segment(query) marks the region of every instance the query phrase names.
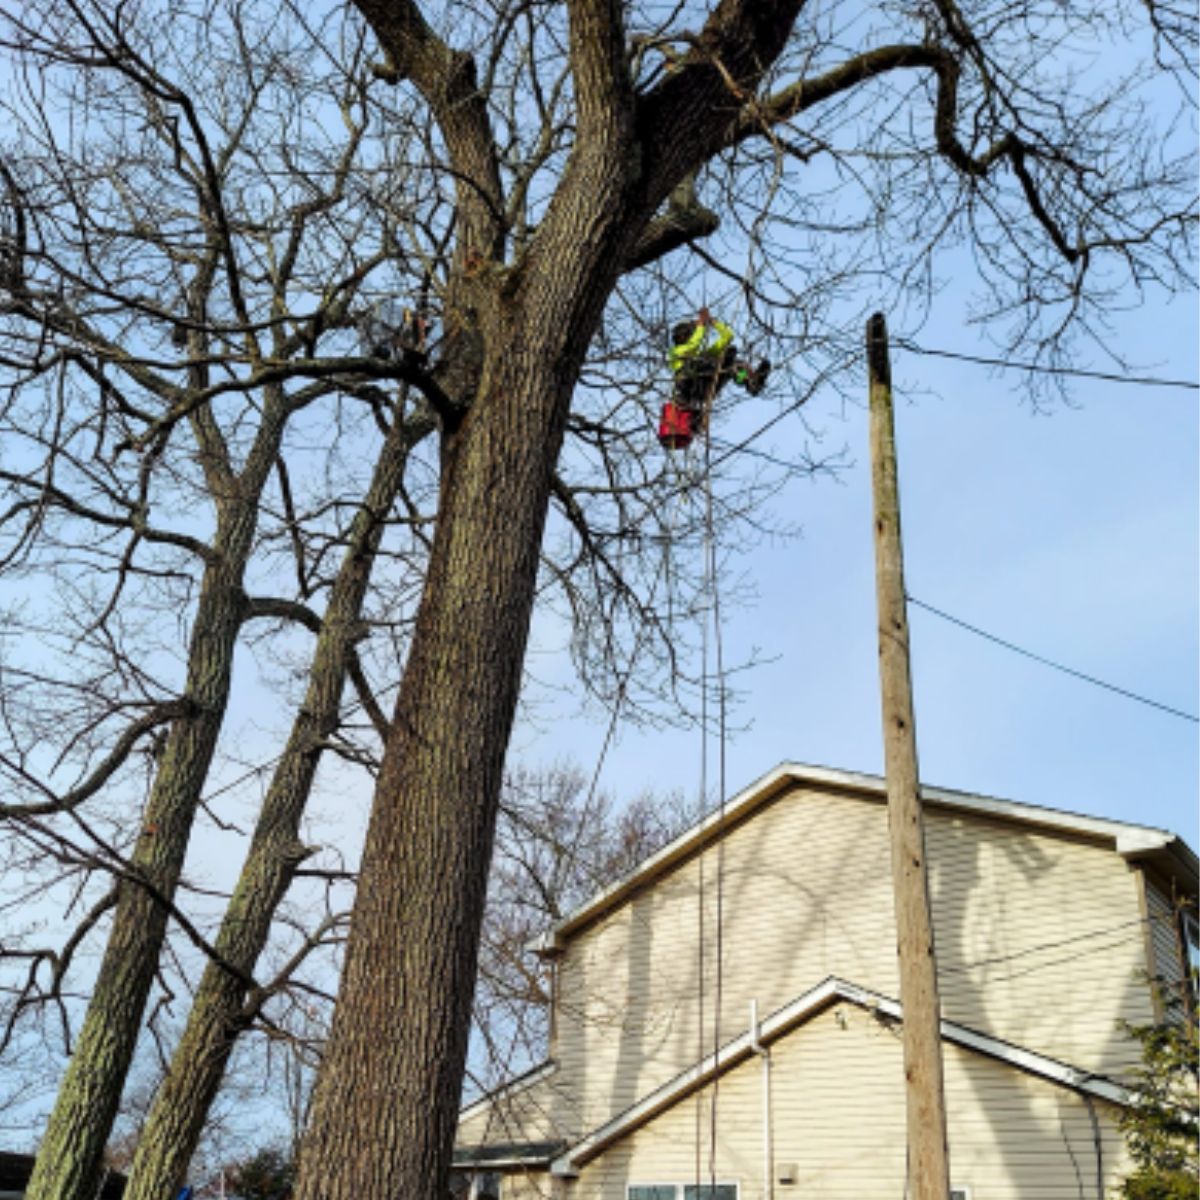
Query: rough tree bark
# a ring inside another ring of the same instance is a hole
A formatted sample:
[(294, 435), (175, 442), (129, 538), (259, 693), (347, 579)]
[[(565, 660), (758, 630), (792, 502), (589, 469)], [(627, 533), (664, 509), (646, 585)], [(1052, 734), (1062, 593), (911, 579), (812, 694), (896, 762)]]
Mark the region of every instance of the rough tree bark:
[[(477, 390), (461, 398), (466, 414), (443, 425), (445, 449), (437, 527), (411, 649), (374, 798), (338, 1001), (301, 1154), (296, 1200), (441, 1197), (445, 1193), (467, 1043), (478, 943), (505, 751), (515, 710), (551, 480), (579, 367), (623, 263), (637, 260), (640, 235), (671, 190), (727, 137), (735, 109), (728, 104), (729, 87), (753, 90), (783, 44), (799, 4), (722, 4), (710, 22), (712, 42), (694, 79), (669, 81), (649, 103), (636, 104), (627, 68), (620, 6), (612, 0), (579, 0), (570, 10), (570, 56), (577, 101), (576, 145), (548, 213), (525, 259), (511, 269), (473, 271), (471, 294), (485, 351)], [(501, 233), (484, 203), (495, 149), (480, 162), (480, 146), (491, 146), (484, 113), (467, 130), (441, 117), (442, 84), (425, 77), (426, 63), (445, 56), (429, 49), (432, 36), (411, 5), (360, 4), (391, 56), (426, 94), (461, 165), (460, 204), (474, 220), (475, 246), (496, 247)], [(686, 111), (689, 140), (673, 138)]]
[(128, 1200), (151, 1200), (176, 1194), (191, 1161), (236, 1039), (265, 997), (250, 993), (249, 982), (265, 944), (279, 903), (307, 849), (299, 843), (299, 829), (326, 737), (338, 726), (340, 703), (364, 599), (387, 516), (402, 480), (408, 450), (431, 430), (432, 421), (424, 417), (404, 422), (397, 413), (383, 443), (370, 487), (348, 533), (348, 547), (322, 617), (305, 696), (261, 807), (248, 854), (214, 944), (219, 958), (206, 965), (183, 1032), (140, 1134), (125, 1194)]
[(502, 768), (521, 672), (557, 423), (561, 434), (565, 390), (535, 353), (524, 351), (489, 369), (495, 384), (467, 418), (450, 454), (427, 582), (380, 776), (364, 854), (339, 1000), (302, 1153), (298, 1197), (425, 1195), (446, 1172), (464, 1066), (478, 939)]
[(217, 530), (205, 572), (188, 654), (188, 671), (184, 694), (190, 711), (173, 723), (143, 816), (140, 836), (126, 873), (120, 878), (116, 912), (83, 1026), (55, 1103), (26, 1193), (31, 1200), (91, 1197), (141, 1026), (141, 1015), (158, 968), (159, 955), (198, 803), (206, 781), (228, 701), (236, 642), (245, 616), (244, 573), (256, 526), (262, 489), (277, 455), (286, 419), (282, 394), (277, 392), (266, 401), (262, 424), (241, 474), (230, 472), (219, 434), (201, 409), (194, 421), (217, 502)]

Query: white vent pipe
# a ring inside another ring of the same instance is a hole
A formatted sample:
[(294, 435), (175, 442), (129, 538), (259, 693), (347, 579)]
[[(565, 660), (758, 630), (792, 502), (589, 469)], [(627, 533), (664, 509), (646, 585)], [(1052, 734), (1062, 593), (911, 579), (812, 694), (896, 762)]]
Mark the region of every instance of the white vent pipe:
[(771, 1108), (770, 1052), (759, 1040), (758, 1000), (752, 999), (750, 1003), (750, 1049), (761, 1057), (762, 1065), (763, 1175), (763, 1200), (773, 1200), (774, 1181)]

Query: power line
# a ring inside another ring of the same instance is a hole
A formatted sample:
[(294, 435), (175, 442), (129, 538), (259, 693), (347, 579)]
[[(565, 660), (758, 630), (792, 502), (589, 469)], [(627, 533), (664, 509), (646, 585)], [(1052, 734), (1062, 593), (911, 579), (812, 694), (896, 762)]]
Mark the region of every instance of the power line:
[(923, 609), (947, 621), (1018, 654), (1094, 685), (1191, 722), (1200, 724), (1200, 717), (1175, 708), (1086, 674), (1016, 645), (922, 601), (908, 594), (907, 602)]
[(1016, 959), (1119, 933), (1127, 935), (1136, 927), (1151, 927), (1156, 922), (1171, 922), (1174, 918), (1173, 914), (1154, 914), (1149, 916), (1136, 918), (1103, 928), (1040, 943), (1006, 954), (996, 955), (939, 968), (939, 974), (950, 975), (1011, 962)]
[(898, 348), (927, 356), (938, 357), (1007, 369), (1017, 369), (1033, 373), (1090, 379), (1143, 386), (1166, 387), (1200, 390), (1200, 382), (1157, 377), (1125, 375), (1077, 368), (1061, 367), (1036, 363), (972, 355), (935, 348), (925, 347), (904, 339), (896, 339), (893, 344)]

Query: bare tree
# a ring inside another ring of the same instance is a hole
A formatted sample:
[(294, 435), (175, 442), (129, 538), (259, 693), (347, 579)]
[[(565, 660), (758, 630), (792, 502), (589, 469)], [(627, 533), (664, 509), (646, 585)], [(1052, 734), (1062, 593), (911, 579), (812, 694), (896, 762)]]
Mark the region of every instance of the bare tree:
[[(228, 701), (236, 647), (250, 617), (317, 616), (381, 445), (374, 420), (436, 422), (437, 456), (412, 455), (389, 528), (399, 578), (364, 601), (376, 639), (364, 652), (362, 701), (376, 720), (321, 739), (353, 759), (384, 743), (340, 993), (302, 1158), (299, 1196), (440, 1195), (449, 1164), (492, 841), (531, 613), (539, 600), (568, 612), (583, 684), (628, 715), (695, 714), (703, 686), (690, 653), (708, 536), (726, 547), (771, 524), (768, 499), (791, 476), (823, 465), (795, 449), (710, 441), (703, 463), (669, 464), (653, 444), (651, 390), (671, 316), (693, 309), (706, 279), (738, 313), (739, 332), (781, 360), (775, 424), (854, 361), (862, 312), (893, 300), (919, 321), (941, 248), (969, 244), (982, 286), (980, 316), (1027, 356), (1051, 363), (1070, 352), (1072, 334), (1102, 338), (1104, 310), (1129, 286), (1187, 284), (1193, 168), (1138, 104), (1157, 71), (1186, 70), (1195, 44), (1191, 13), (1162, 6), (931, 4), (864, 11), (728, 0), (709, 9), (575, 0), (565, 6), (375, 3), (320, 11), (245, 3), (114, 6), (28, 3), (7, 19), (23, 143), (6, 157), (3, 259), (6, 448), (6, 577), (52, 579), (71, 596), (57, 620), (30, 630), (74, 668), (54, 674), (16, 658), (5, 670), (6, 773), (17, 797), (5, 812), (29, 842), (55, 850), (86, 894), (83, 940), (111, 927), (100, 975), (39, 1161), (32, 1196), (87, 1195), (171, 921), (246, 993), (262, 986), (180, 909), (176, 885)], [(436, 345), (361, 346), (352, 332), (376, 297), (403, 296), (439, 322)], [(1126, 77), (1078, 78), (1075, 37), (1092, 28), (1146, 51)], [(130, 825), (133, 751), (164, 731), (144, 813)], [(29, 951), (53, 1001), (78, 942)], [(187, 612), (187, 671), (176, 671), (161, 612)], [(390, 721), (368, 701), (372, 665), (379, 680), (403, 679)], [(287, 883), (275, 881), (254, 908), (260, 922)], [(402, 382), (421, 397), (411, 411), (393, 393)], [(310, 469), (297, 497), (296, 461)]]
[[(217, 21), (179, 27), (164, 43), (153, 25), (101, 8), (27, 6), (6, 30), (25, 75), (8, 108), (23, 140), (3, 171), (8, 448), (5, 579), (60, 589), (61, 610), (10, 611), (9, 630), (24, 635), (4, 674), (10, 796), (2, 814), (41, 869), (11, 905), (56, 889), (83, 918), (57, 947), (34, 937), (6, 945), (6, 961), (29, 966), (11, 990), (3, 1042), (13, 1050), (52, 1006), (70, 1059), (34, 1189), (90, 1189), (155, 982), (151, 1026), (181, 990), (165, 981), (179, 952), (164, 943), (169, 919), (208, 960), (182, 1042), (140, 1139), (132, 1188), (154, 1190), (184, 1170), (234, 1038), (293, 984), (294, 956), (284, 955), (276, 978), (259, 982), (253, 972), (282, 896), (307, 853), (295, 836), (319, 758), (329, 749), (370, 766), (369, 743), (388, 731), (360, 652), (373, 632), (391, 652), (383, 672), (393, 678), (404, 635), (395, 610), (420, 577), (437, 478), (426, 463), (407, 473), (408, 451), (430, 433), (438, 385), (413, 358), (378, 345), (378, 278), (408, 246), (409, 269), (426, 275), (438, 263), (451, 222), (441, 193), (417, 183), (398, 205), (384, 164), (406, 137), (425, 153), (429, 132), (392, 105), (371, 107), (359, 29), (325, 76), (310, 67), (332, 29), (263, 28), (238, 4)], [(231, 692), (236, 645), (262, 623), (294, 623), (317, 636), (307, 688), (262, 807), (242, 878), (211, 938), (175, 894)], [(316, 109), (338, 118), (339, 136), (276, 144), (277, 115)], [(383, 528), (393, 530), (388, 560), (404, 568), (359, 617)], [(163, 615), (189, 613), (188, 672), (179, 681)], [(575, 605), (587, 603), (590, 580), (573, 552), (554, 574)], [(70, 988), (90, 944), (110, 933), (96, 985)], [(352, 673), (367, 729), (356, 730), (339, 703), (346, 671)], [(338, 923), (332, 914), (297, 936), (301, 958)], [(295, 468), (314, 457), (305, 442), (328, 446), (312, 486)], [(80, 116), (69, 130), (46, 117), (52, 107)], [(92, 993), (78, 1043), (74, 1021), (86, 989)], [(331, 420), (311, 417), (328, 400), (337, 404)], [(399, 401), (383, 385), (403, 381)]]
[[(383, 261), (388, 218), (349, 178), (365, 134), (361, 86), (352, 74), (302, 71), (305, 48), (232, 11), (226, 23), (162, 32), (121, 10), (29, 5), (6, 17), (5, 37), (24, 69), (8, 107), (23, 140), (2, 169), (5, 204), (3, 331), (5, 369), (3, 554), (7, 580), (59, 590), (57, 611), (9, 612), (8, 631), (25, 635), (7, 655), (3, 696), (8, 742), (1, 763), (11, 788), (1, 814), (34, 851), (60, 864), (86, 915), (61, 947), (9, 950), (29, 967), (8, 1008), (5, 1043), (31, 1008), (57, 1003), (71, 1053), (31, 1186), (32, 1194), (91, 1194), (152, 987), (164, 970), (163, 947), (169, 917), (217, 964), (227, 987), (254, 988), (238, 937), (210, 944), (174, 900), (231, 692), (236, 646), (250, 621), (292, 618), (321, 629), (311, 688), (252, 851), (255, 886), (274, 896), (298, 858), (276, 793), (301, 810), (317, 757), (342, 717), (338, 704), (374, 550), (391, 518), (407, 451), (433, 426), (423, 406), (395, 400), (376, 384), (415, 374), (409, 362), (356, 356), (355, 313), (365, 276)], [(298, 494), (289, 469), (313, 437), (323, 439), (328, 471), (342, 442), (359, 452), (378, 434), (379, 480), (365, 495), (357, 474)], [(66, 977), (82, 944), (106, 925), (107, 943), (74, 1044)], [(276, 117), (323, 105), (339, 116), (341, 134), (278, 144)], [(185, 89), (198, 47), (227, 87), (201, 104)], [(254, 595), (282, 550), (294, 559), (296, 596)], [(183, 671), (160, 622), (173, 611), (187, 614)], [(307, 603), (330, 587), (330, 562), (345, 551), (347, 562), (322, 619)], [(355, 403), (360, 415), (304, 420), (329, 397)], [(140, 814), (128, 810), (144, 748), (150, 778)], [(256, 937), (235, 897), (240, 939)], [(332, 336), (332, 356), (311, 357)]]
[[(329, 590), (323, 616), (290, 603), (258, 603), (259, 610), (295, 616), (318, 634), (307, 691), (263, 802), (240, 878), (225, 910), (212, 954), (192, 1002), (186, 1027), (139, 1137), (128, 1192), (131, 1199), (163, 1195), (178, 1187), (193, 1153), (238, 1033), (254, 1022), (270, 998), (290, 985), (299, 963), (342, 923), (336, 914), (311, 931), (274, 980), (257, 985), (253, 974), (269, 936), (280, 903), (300, 864), (313, 853), (299, 838), (301, 822), (321, 755), (341, 723), (340, 695), (362, 634), (360, 614), (385, 516), (395, 501), (409, 445), (427, 431), (421, 422), (407, 428), (395, 413), (364, 502), (348, 531), (344, 561)], [(375, 708), (372, 693), (364, 691), (368, 704)]]
[[(620, 879), (684, 828), (696, 816), (694, 796), (642, 794), (621, 805), (576, 766), (560, 762), (541, 769), (518, 767), (506, 772), (484, 922), (474, 1006), (470, 1081), (481, 1092), (544, 1058), (548, 1047), (550, 997), (544, 972), (530, 951), (531, 941), (592, 894)], [(152, 1068), (134, 1069), (105, 1153), (105, 1165), (128, 1175), (127, 1194), (171, 1195), (186, 1179), (203, 1194), (214, 1193), (222, 1166), (232, 1179), (230, 1163), (270, 1144), (282, 1147), (282, 1160), (294, 1158), (306, 1122), (313, 1074), (319, 1062), (331, 999), (307, 989), (257, 1027), (250, 1013), (267, 1002), (258, 996), (248, 1012), (244, 995), (230, 1003), (225, 990), (238, 981), (213, 960), (203, 972), (181, 1033), (167, 1035), (173, 1050)], [(226, 958), (238, 957), (232, 933), (272, 908), (234, 897), (224, 916), (216, 949)], [(245, 884), (262, 872), (262, 854), (252, 848), (242, 873)], [(260, 829), (281, 790), (277, 776), (260, 813)], [(235, 1038), (242, 1051), (240, 1061), (233, 1057)], [(257, 1029), (258, 1040), (240, 1037)], [(213, 1018), (224, 1012), (226, 1026)]]
[[(432, 19), (415, 5), (358, 1), (385, 54), (389, 77), (422, 97), (439, 129), (456, 186), (455, 250), (444, 293), (461, 331), (446, 348), (461, 369), (440, 412), (443, 460), (438, 518), (419, 613), (376, 790), (339, 996), (301, 1158), (297, 1197), (436, 1196), (444, 1189), (466, 1046), (470, 996), (503, 763), (537, 580), (537, 560), (579, 375), (624, 273), (680, 239), (676, 220), (669, 241), (656, 218), (690, 175), (719, 160), (758, 210), (758, 222), (801, 221), (801, 240), (821, 228), (799, 172), (833, 142), (838, 164), (870, 173), (875, 229), (895, 235), (891, 211), (921, 199), (921, 236), (903, 271), (920, 269), (921, 252), (949, 236), (971, 234), (981, 271), (1002, 290), (996, 308), (1018, 312), (1025, 341), (1048, 319), (1044, 347), (1073, 316), (1086, 317), (1108, 265), (1173, 279), (1187, 254), (1181, 164), (1161, 161), (1122, 116), (1119, 100), (1078, 94), (1041, 26), (1063, 27), (1057, 11), (1029, 5), (970, 13), (949, 2), (881, 12), (852, 35), (831, 36), (797, 4), (725, 0), (688, 29), (688, 12), (586, 0), (547, 9), (516, 8), (497, 23), (455, 5)], [(1074, 5), (1067, 24), (1095, 16)], [(519, 47), (511, 33), (521, 27), (532, 37)]]

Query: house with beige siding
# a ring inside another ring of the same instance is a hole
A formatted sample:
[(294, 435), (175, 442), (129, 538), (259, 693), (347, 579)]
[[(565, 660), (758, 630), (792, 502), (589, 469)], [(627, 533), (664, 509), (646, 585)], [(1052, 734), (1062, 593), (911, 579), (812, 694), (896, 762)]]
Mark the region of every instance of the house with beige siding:
[[(549, 1056), (544, 1064), (462, 1111), (455, 1166), (476, 1197), (623, 1200), (844, 1200), (904, 1196), (905, 1126), (901, 1026), (884, 781), (874, 776), (787, 763), (769, 773), (547, 932), (534, 949), (551, 975), (553, 1003)], [(952, 1184), (963, 1200), (1104, 1200), (1125, 1168), (1117, 1121), (1140, 1050), (1122, 1029), (1162, 1017), (1164, 988), (1182, 983), (1195, 942), (1195, 922), (1180, 915), (1197, 891), (1197, 856), (1168, 831), (930, 787), (924, 796), (928, 867), (939, 976)]]

